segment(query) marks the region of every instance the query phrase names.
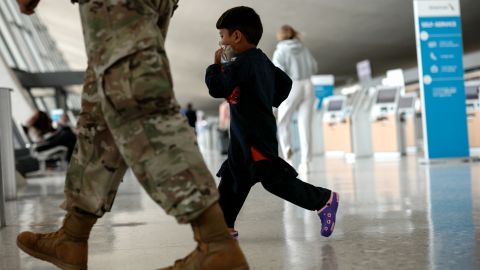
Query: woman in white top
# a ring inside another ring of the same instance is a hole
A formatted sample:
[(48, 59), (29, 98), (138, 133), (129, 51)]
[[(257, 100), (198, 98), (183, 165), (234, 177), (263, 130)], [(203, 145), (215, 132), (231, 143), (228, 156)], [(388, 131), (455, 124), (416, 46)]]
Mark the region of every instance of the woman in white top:
[(310, 51), (302, 43), (299, 39), (297, 31), (288, 25), (283, 25), (277, 34), (279, 42), (273, 55), (273, 63), (287, 73), (293, 81), (292, 89), (287, 99), (278, 107), (278, 134), (282, 153), (285, 159), (291, 163), (292, 155), (291, 130), (292, 116), (295, 111), (298, 111), (298, 124), (301, 152), (301, 161), (300, 168), (308, 169), (308, 164), (311, 157), (311, 124), (314, 101), (314, 92), (310, 77), (317, 72), (317, 63)]

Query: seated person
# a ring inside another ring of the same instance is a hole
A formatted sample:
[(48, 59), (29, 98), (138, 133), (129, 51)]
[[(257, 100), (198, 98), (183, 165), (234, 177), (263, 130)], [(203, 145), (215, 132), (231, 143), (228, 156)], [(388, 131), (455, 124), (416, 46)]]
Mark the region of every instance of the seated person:
[(58, 146), (64, 146), (68, 148), (67, 157), (67, 161), (70, 161), (76, 142), (76, 136), (68, 124), (68, 117), (64, 114), (60, 119), (57, 129), (53, 128), (51, 119), (45, 112), (37, 111), (27, 122), (24, 129), (27, 129), (27, 133), (33, 142), (37, 144), (35, 150), (39, 152), (51, 149)]
[(41, 143), (47, 138), (52, 135), (55, 130), (52, 124), (52, 120), (45, 112), (41, 111), (36, 111), (27, 121), (23, 128), (29, 139), (31, 143), (35, 143), (36, 144)]

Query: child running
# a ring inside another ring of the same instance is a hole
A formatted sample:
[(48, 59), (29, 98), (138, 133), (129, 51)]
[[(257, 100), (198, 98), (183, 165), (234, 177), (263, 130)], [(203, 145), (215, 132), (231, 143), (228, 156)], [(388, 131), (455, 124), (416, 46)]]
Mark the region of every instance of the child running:
[[(317, 212), (322, 224), (321, 235), (327, 237), (331, 235), (334, 229), (339, 199), (338, 193), (306, 183), (297, 178), (298, 174), (290, 165), (278, 156), (277, 127), (271, 107), (277, 107), (288, 97), (292, 84), (291, 79), (271, 62), (267, 56), (257, 47), (263, 33), (263, 28), (260, 17), (252, 8), (241, 6), (226, 10), (215, 24), (220, 33), (222, 47), (215, 52), (214, 64), (207, 68), (205, 80), (211, 96), (215, 98), (224, 98), (229, 102), (231, 119), (230, 130), (231, 137), (227, 160), (223, 163), (217, 175), (222, 178), (218, 187), (220, 195), (219, 202), (232, 237), (238, 237), (238, 233), (235, 229), (235, 222), (252, 186), (258, 182), (269, 192), (300, 207)], [(227, 62), (221, 60), (226, 57), (234, 59)]]

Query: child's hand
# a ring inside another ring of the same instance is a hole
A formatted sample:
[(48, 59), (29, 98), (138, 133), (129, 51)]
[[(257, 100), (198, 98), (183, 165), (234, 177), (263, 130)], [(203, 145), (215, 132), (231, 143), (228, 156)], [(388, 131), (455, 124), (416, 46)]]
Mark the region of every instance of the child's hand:
[(222, 48), (220, 48), (216, 50), (214, 58), (214, 63), (217, 64), (221, 64), (221, 59), (224, 52), (224, 49)]
[(30, 15), (34, 13), (34, 10), (38, 4), (40, 0), (17, 0), (18, 6), (20, 7), (20, 11), (24, 14)]

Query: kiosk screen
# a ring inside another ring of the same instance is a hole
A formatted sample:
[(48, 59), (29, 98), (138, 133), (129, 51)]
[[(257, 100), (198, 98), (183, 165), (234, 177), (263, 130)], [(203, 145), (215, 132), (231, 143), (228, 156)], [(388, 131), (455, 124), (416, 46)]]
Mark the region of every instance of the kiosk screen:
[(327, 111), (340, 111), (342, 109), (343, 101), (344, 100), (330, 100), (328, 106)]
[(390, 89), (386, 90), (381, 90), (378, 92), (377, 101), (376, 103), (394, 103), (397, 91), (397, 89)]
[(401, 97), (399, 101), (398, 107), (399, 109), (412, 108), (414, 104), (415, 98), (413, 97)]

